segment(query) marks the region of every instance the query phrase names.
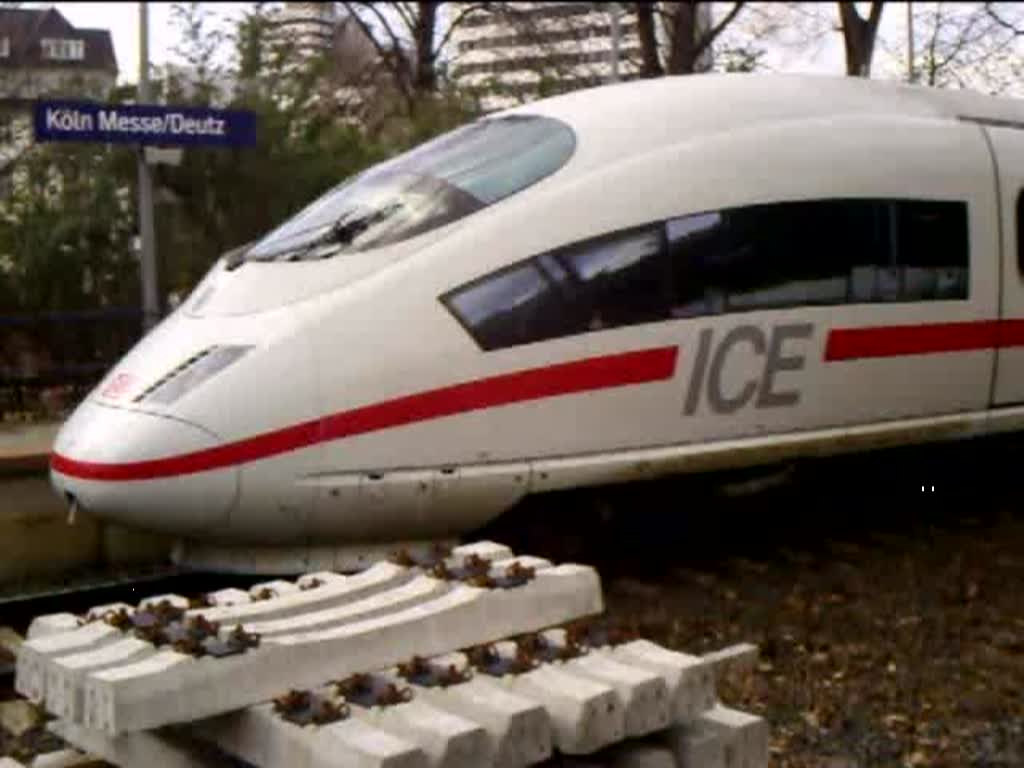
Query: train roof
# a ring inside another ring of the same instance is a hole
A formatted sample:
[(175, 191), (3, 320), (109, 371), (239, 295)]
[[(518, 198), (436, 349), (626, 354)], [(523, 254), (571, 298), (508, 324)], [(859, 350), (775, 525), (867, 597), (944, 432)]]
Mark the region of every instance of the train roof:
[(660, 117), (689, 124), (698, 122), (726, 127), (733, 124), (835, 116), (846, 114), (962, 118), (1024, 123), (1024, 100), (990, 96), (971, 91), (946, 89), (859, 78), (818, 75), (702, 74), (655, 78), (580, 90), (507, 110), (507, 114), (520, 113), (543, 114), (571, 121), (593, 115), (608, 117)]
[(640, 80), (576, 91), (507, 110), (499, 114), (538, 114), (560, 119), (575, 128), (582, 148), (603, 149), (588, 156), (597, 163), (613, 154), (619, 156), (691, 140), (700, 136), (749, 129), (757, 125), (804, 120), (827, 120), (845, 117), (970, 120), (996, 124), (1009, 123), (1024, 128), (1024, 100), (994, 97), (968, 91), (942, 89), (851, 77), (816, 75), (705, 74)]

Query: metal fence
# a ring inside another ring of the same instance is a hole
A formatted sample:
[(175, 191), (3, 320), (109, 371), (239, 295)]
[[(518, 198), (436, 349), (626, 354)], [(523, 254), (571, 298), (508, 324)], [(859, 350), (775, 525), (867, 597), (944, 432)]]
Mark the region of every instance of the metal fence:
[(5, 418), (61, 418), (95, 386), (120, 357), (124, 355), (142, 335), (143, 311), (139, 308), (106, 308), (105, 309), (8, 315), (0, 315), (0, 413)]

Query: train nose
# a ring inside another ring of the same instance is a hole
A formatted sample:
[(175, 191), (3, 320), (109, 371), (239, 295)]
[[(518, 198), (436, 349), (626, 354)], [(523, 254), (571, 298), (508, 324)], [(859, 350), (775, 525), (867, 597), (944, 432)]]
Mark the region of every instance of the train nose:
[(56, 491), (97, 517), (129, 526), (184, 535), (205, 532), (226, 524), (238, 492), (238, 472), (234, 466), (204, 470), (198, 459), (221, 444), (219, 436), (194, 424), (173, 418), (108, 406), (90, 400), (80, 405), (58, 433), (51, 459), (51, 481)]

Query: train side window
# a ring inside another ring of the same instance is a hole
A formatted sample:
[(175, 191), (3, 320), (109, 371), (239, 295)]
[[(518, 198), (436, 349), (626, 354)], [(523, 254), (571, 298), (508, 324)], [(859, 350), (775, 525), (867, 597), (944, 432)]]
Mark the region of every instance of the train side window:
[(663, 227), (657, 225), (623, 232), (583, 242), (561, 250), (557, 254), (557, 260), (571, 275), (576, 289), (572, 298), (574, 312), (585, 317), (588, 331), (663, 320), (669, 316), (669, 277), (665, 255)]
[(667, 222), (667, 232), (674, 277), (675, 298), (672, 316), (685, 317), (722, 312), (847, 303), (853, 291), (874, 291), (878, 276), (872, 271), (887, 261), (885, 245), (871, 201), (803, 201), (751, 206), (689, 216)]
[(572, 327), (561, 297), (550, 280), (532, 261), (488, 276), (455, 291), (442, 299), (477, 342), (485, 350), (493, 350), (579, 332), (584, 329)]
[(715, 279), (716, 267), (723, 254), (728, 258), (729, 244), (725, 241), (729, 231), (723, 213), (709, 212), (673, 219), (666, 223), (667, 246), (672, 275), (672, 303), (669, 315), (674, 318), (686, 318), (717, 314), (724, 310), (725, 301), (719, 280)]
[(1017, 251), (1018, 267), (1021, 274), (1024, 275), (1024, 226), (1024, 194), (1024, 188), (1019, 191), (1016, 207), (1017, 235)]
[(969, 251), (966, 203), (960, 202), (912, 200), (895, 203), (896, 262), (901, 274), (900, 301), (967, 299), (968, 294), (968, 255)]
[(711, 314), (806, 306), (967, 298), (968, 274), (967, 208), (964, 202), (844, 199), (780, 202), (696, 214), (668, 221), (666, 230), (673, 273), (673, 317), (691, 317)]
[[(809, 306), (967, 299), (969, 286), (969, 250), (966, 202), (853, 198), (780, 202), (697, 213), (585, 240), (534, 257), (468, 283), (441, 298), (485, 351), (592, 331), (658, 321), (739, 312)], [(1024, 190), (1017, 206), (1024, 219)]]

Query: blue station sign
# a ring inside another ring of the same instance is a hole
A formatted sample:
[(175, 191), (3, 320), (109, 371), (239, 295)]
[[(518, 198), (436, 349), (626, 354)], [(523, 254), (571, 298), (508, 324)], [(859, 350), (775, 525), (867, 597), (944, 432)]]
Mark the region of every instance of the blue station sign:
[(253, 112), (195, 107), (176, 107), (152, 105), (130, 105), (69, 101), (37, 101), (34, 106), (34, 135), (37, 142), (60, 142), (122, 143), (169, 146), (249, 146), (256, 142), (256, 116)]

